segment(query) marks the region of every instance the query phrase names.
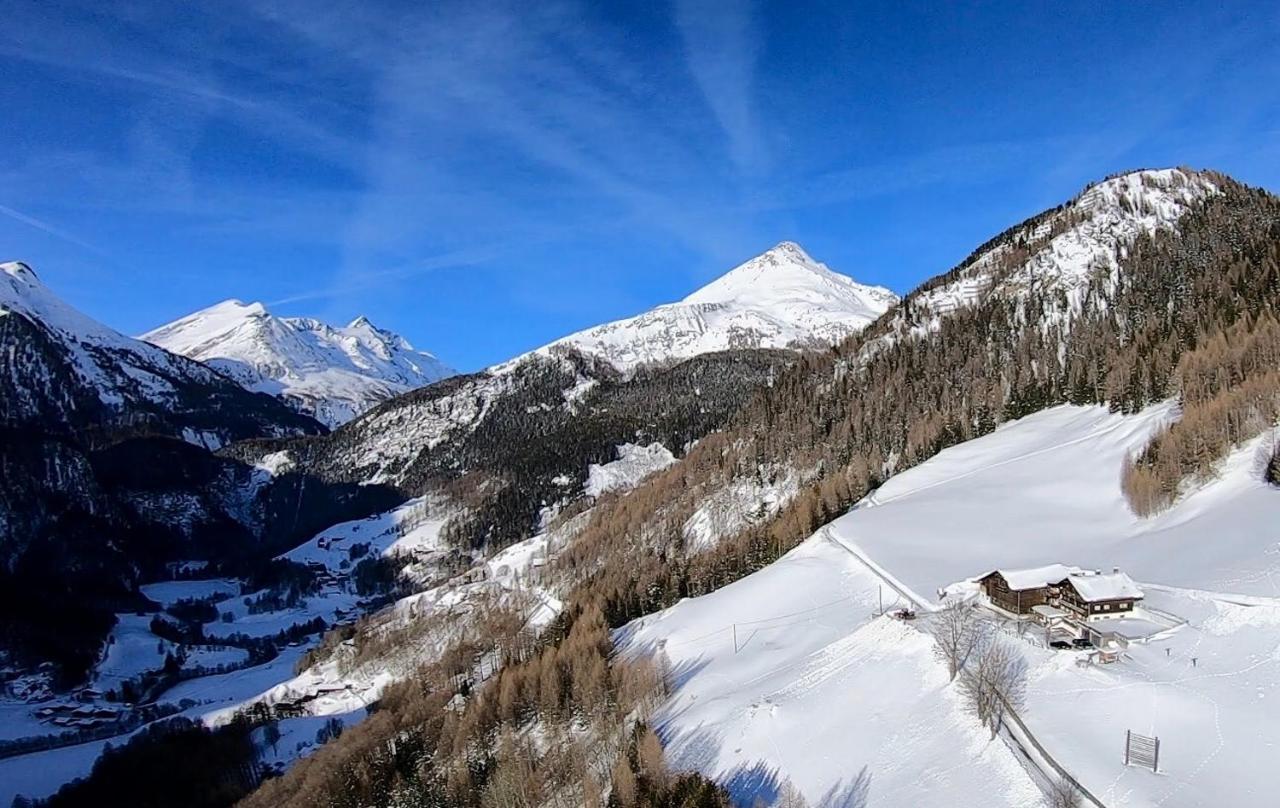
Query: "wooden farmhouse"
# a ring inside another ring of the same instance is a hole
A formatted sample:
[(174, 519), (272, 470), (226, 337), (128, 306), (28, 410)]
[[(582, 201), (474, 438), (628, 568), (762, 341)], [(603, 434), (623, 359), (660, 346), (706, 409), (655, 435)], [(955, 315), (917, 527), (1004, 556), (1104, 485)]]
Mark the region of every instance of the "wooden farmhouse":
[(1132, 613), (1135, 604), (1143, 598), (1142, 592), (1128, 576), (1117, 569), (1107, 574), (1058, 564), (1020, 570), (995, 570), (977, 580), (990, 604), (1000, 611), (1019, 618), (1034, 618), (1040, 615), (1064, 613), (1081, 622), (1126, 616)]
[(1037, 605), (1052, 605), (1058, 596), (1057, 584), (1078, 569), (1059, 564), (1054, 564), (1037, 568), (1018, 570), (995, 570), (980, 578), (978, 582), (991, 604), (1002, 611), (1017, 616), (1030, 616)]
[(1131, 614), (1136, 603), (1143, 598), (1143, 594), (1129, 576), (1117, 569), (1110, 573), (1072, 574), (1058, 585), (1058, 605), (1075, 614), (1078, 618), (1091, 621), (1113, 617), (1122, 617)]

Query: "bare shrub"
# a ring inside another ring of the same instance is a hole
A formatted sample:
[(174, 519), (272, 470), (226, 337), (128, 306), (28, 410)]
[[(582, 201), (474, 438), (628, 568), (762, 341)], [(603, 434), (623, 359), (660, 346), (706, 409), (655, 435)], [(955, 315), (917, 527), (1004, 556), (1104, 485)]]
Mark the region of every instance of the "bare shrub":
[(1083, 803), (1079, 790), (1071, 783), (1064, 779), (1059, 779), (1054, 784), (1048, 796), (1048, 808), (1080, 808)]

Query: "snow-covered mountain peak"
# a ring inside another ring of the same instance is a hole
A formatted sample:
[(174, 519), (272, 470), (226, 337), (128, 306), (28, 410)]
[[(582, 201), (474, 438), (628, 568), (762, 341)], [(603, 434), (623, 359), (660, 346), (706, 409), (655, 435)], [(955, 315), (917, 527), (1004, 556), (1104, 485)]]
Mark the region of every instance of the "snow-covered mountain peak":
[(838, 300), (872, 319), (897, 300), (896, 295), (884, 288), (863, 285), (815, 260), (798, 244), (786, 240), (773, 248), (733, 269), (687, 297), (681, 302), (685, 304), (720, 304), (751, 305), (767, 308), (799, 300), (826, 303)]
[(17, 312), (79, 343), (149, 353), (152, 349), (118, 333), (69, 305), (44, 285), (30, 266), (18, 261), (0, 264), (0, 310)]
[(563, 338), (537, 351), (545, 354), (557, 348), (571, 348), (605, 360), (626, 374), (643, 364), (668, 364), (713, 351), (754, 348), (779, 348), (831, 345), (860, 330), (897, 302), (897, 296), (888, 289), (860, 284), (815, 260), (796, 243), (787, 241), (742, 264), (678, 302), (663, 305), (638, 316), (597, 326)]
[(418, 351), (401, 336), (378, 328), (362, 315), (341, 329), (311, 318), (274, 316), (260, 303), (244, 303), (235, 299), (224, 301), (145, 334), (141, 339), (208, 364), (249, 389), (281, 396), (302, 411), (334, 427), (388, 398), (454, 374), (431, 353)]
[(35, 278), (35, 272), (30, 266), (20, 261), (15, 261), (11, 262), (0, 262), (0, 270), (6, 274), (16, 278), (28, 276)]

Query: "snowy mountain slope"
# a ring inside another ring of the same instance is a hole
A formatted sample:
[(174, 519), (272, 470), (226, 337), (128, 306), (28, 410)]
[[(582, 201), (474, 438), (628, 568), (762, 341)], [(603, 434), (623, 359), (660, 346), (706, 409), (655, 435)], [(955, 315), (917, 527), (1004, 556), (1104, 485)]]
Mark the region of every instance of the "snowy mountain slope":
[[(1117, 566), (1139, 581), (1157, 621), (1167, 617), (1188, 622), (1131, 646), (1124, 661), (1104, 668), (1079, 669), (1072, 657), (1029, 646), (1024, 649), (1031, 667), (1025, 720), (1061, 762), (1109, 805), (1270, 805), (1265, 759), (1275, 752), (1254, 741), (1280, 718), (1280, 551), (1275, 528), (1280, 510), (1280, 491), (1260, 478), (1274, 436), (1256, 439), (1234, 451), (1221, 465), (1218, 478), (1189, 492), (1169, 510), (1152, 519), (1138, 519), (1128, 510), (1118, 484), (1120, 466), (1172, 412), (1167, 404), (1127, 417), (1096, 407), (1059, 406), (1009, 424), (992, 434), (943, 451), (933, 459), (888, 481), (861, 505), (829, 526), (831, 537), (858, 552), (924, 600), (934, 599), (937, 591), (1000, 566), (1016, 568), (1057, 562), (1101, 569)], [(1115, 751), (1128, 729), (1162, 738), (1162, 776), (1118, 766)]]
[(249, 395), (200, 364), (116, 332), (71, 307), (46, 287), (28, 265), (17, 263), (0, 264), (0, 343), (10, 347), (3, 364), (5, 371), (4, 412), (7, 421), (68, 426), (137, 420), (143, 416), (170, 422), (165, 428), (198, 443), (215, 446), (237, 438), (317, 431), (313, 421), (295, 415), (270, 400)]
[[(521, 531), (535, 528), (543, 505), (574, 500), (588, 485), (591, 465), (601, 466), (617, 459), (622, 445), (685, 447), (722, 425), (745, 400), (797, 360), (790, 351), (755, 350), (719, 352), (697, 356), (671, 367), (646, 368), (625, 379), (605, 360), (576, 352), (530, 355), (509, 369), (453, 377), (387, 401), (321, 439), (297, 447), (296, 456), (307, 471), (330, 481), (386, 484), (416, 496), (467, 475), (481, 496), (471, 503), (471, 516), (479, 519), (478, 502), (509, 503), (488, 516), (495, 535), (522, 538)], [(274, 443), (242, 447), (245, 461), (257, 462), (250, 452), (271, 453), (286, 447)]]
[[(891, 291), (863, 286), (813, 260), (796, 245), (786, 241), (684, 299), (635, 318), (607, 324), (567, 337), (479, 373), (456, 377), (379, 406), (351, 421), (343, 432), (325, 443), (342, 446), (340, 461), (325, 452), (327, 466), (344, 468), (353, 478), (401, 483), (413, 465), (435, 449), (470, 439), (489, 418), (546, 413), (541, 419), (571, 420), (586, 403), (608, 393), (619, 394), (643, 366), (654, 366), (644, 385), (674, 364), (700, 356), (708, 369), (685, 371), (691, 396), (707, 398), (713, 385), (723, 385), (724, 368), (744, 364), (724, 351), (809, 346), (832, 343), (862, 328), (897, 300)], [(239, 321), (240, 314), (229, 308), (218, 319)], [(153, 333), (147, 337), (167, 342), (175, 337)], [(524, 399), (517, 413), (511, 412), (516, 397)], [(616, 445), (637, 437), (620, 433)]]
[(845, 550), (818, 535), (767, 568), (708, 595), (692, 599), (628, 625), (618, 633), (624, 648), (633, 652), (665, 651), (676, 688), (657, 716), (672, 765), (700, 771), (727, 786), (739, 805), (774, 804), (783, 782), (790, 780), (811, 805), (962, 806), (1041, 806), (1041, 792), (1014, 754), (966, 714), (957, 690), (948, 686), (946, 669), (934, 658), (930, 637), (906, 623), (877, 616), (881, 582)]
[[(1223, 463), (1220, 475), (1153, 520), (1132, 516), (1119, 489), (1119, 464), (1171, 415), (1167, 404), (1127, 417), (1102, 408), (1060, 406), (1008, 424), (990, 435), (955, 446), (889, 481), (852, 511), (831, 523), (781, 560), (721, 590), (632, 622), (619, 635), (631, 650), (665, 650), (678, 685), (661, 715), (673, 758), (731, 785), (792, 780), (813, 804), (866, 766), (871, 804), (1036, 805), (1039, 795), (1008, 749), (971, 726), (926, 634), (907, 624), (872, 616), (882, 594), (887, 608), (901, 602), (896, 585), (928, 605), (940, 591), (992, 570), (1061, 563), (1106, 569), (1117, 565), (1141, 582), (1155, 633), (1130, 645), (1124, 660), (1108, 666), (1078, 665), (1084, 653), (1043, 648), (1034, 630), (1015, 644), (1028, 662), (1027, 704), (1021, 717), (1053, 756), (1108, 806), (1270, 804), (1268, 759), (1275, 745), (1260, 742), (1280, 716), (1280, 551), (1275, 532), (1280, 490), (1259, 479), (1267, 439), (1244, 445)], [(1161, 775), (1123, 766), (1119, 756), (1126, 729), (1162, 738)]]
[(1084, 306), (1082, 295), (1092, 278), (1102, 274), (1115, 284), (1119, 257), (1139, 236), (1174, 226), (1195, 203), (1219, 192), (1219, 178), (1211, 173), (1178, 168), (1135, 171), (1115, 176), (1090, 186), (1067, 203), (1005, 233), (977, 251), (958, 268), (927, 283), (909, 296), (916, 329), (934, 330), (938, 327), (939, 318), (988, 296), (1021, 297), (1034, 291), (1052, 300), (1054, 307), (1053, 319), (1070, 318)]
[(402, 337), (376, 327), (362, 316), (345, 327), (333, 327), (313, 319), (276, 317), (261, 304), (227, 300), (144, 334), (141, 339), (190, 358), (202, 361), (232, 378), (251, 391), (277, 395), (332, 427), (345, 422), (385, 399), (455, 374), (432, 354), (416, 350)]
[(541, 354), (569, 347), (604, 359), (626, 374), (646, 363), (669, 363), (703, 353), (727, 349), (808, 347), (833, 344), (861, 329), (897, 302), (897, 296), (886, 288), (862, 285), (814, 260), (797, 243), (783, 242), (675, 303), (663, 305), (635, 317), (603, 324), (567, 336), (538, 350)]
[(1167, 403), (1127, 417), (1099, 407), (1058, 406), (1003, 426), (990, 435), (949, 448), (923, 464), (894, 477), (850, 513), (832, 524), (832, 529), (895, 574), (916, 593), (929, 598), (939, 587), (1001, 567), (1017, 568), (1057, 562), (1104, 570), (1118, 565), (1137, 580), (1193, 589), (1280, 598), (1280, 551), (1275, 526), (1280, 510), (1280, 490), (1262, 481), (1261, 462), (1270, 447), (1267, 437), (1250, 442), (1223, 461), (1221, 477), (1190, 493), (1157, 517), (1140, 519), (1129, 510), (1118, 483), (1123, 458), (1141, 449), (1153, 432), (1173, 414)]

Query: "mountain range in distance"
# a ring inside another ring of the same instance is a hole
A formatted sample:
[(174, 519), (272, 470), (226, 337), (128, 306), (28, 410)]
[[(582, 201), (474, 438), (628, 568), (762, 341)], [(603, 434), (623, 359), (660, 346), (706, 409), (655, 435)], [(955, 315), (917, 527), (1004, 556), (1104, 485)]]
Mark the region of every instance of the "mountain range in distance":
[[(570, 348), (601, 359), (627, 374), (644, 364), (665, 364), (720, 350), (766, 348), (812, 348), (830, 345), (858, 331), (897, 301), (897, 296), (886, 288), (861, 284), (813, 259), (797, 243), (784, 242), (735, 268), (677, 303), (661, 305), (642, 314), (576, 332), (508, 362)], [(261, 304), (226, 300), (147, 332), (139, 339), (206, 364), (250, 390), (274, 395), (333, 429), (394, 396), (456, 374), (433, 354), (415, 349), (407, 340), (360, 317), (342, 328), (307, 317), (278, 317)]]

